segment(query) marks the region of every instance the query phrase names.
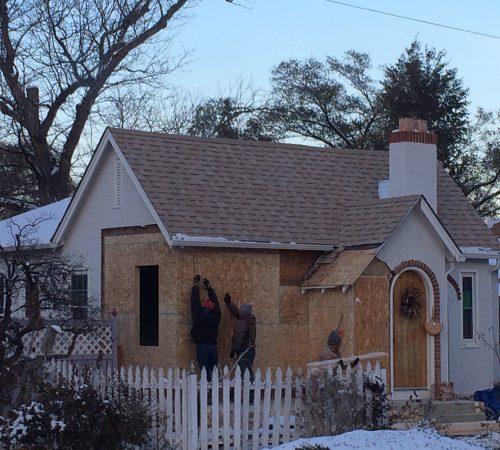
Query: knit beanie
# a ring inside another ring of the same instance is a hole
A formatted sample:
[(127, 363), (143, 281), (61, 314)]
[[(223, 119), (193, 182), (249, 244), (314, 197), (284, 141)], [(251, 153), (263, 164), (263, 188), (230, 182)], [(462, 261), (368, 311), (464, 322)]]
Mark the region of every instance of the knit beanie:
[(252, 305), (250, 304), (244, 304), (240, 305), (240, 314), (243, 316), (249, 316), (252, 312)]
[(207, 299), (202, 305), (202, 307), (210, 311), (212, 311), (215, 307), (215, 303), (213, 302), (209, 299)]
[(328, 338), (327, 344), (333, 346), (337, 347), (341, 345), (342, 341), (342, 338), (336, 330), (335, 330), (331, 332)]

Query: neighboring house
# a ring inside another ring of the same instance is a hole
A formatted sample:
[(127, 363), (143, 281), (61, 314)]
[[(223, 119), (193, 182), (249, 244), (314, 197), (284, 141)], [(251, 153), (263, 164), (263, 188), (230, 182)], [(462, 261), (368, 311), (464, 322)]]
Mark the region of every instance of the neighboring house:
[[(315, 359), (330, 333), (342, 319), (345, 336), (341, 351), (346, 355), (385, 351), (391, 394), (396, 398), (418, 389), (420, 397), (441, 396), (452, 384), (459, 395), (490, 387), (500, 376), (497, 359), (477, 338), (477, 333), (491, 330), (498, 336), (496, 277), (500, 255), (496, 240), (458, 188), (436, 160), (436, 136), (427, 132), (423, 121), (404, 120), (391, 136), (390, 152), (322, 148), (272, 143), (186, 137), (109, 128), (104, 134), (84, 176), (52, 240), (66, 254), (82, 254), (88, 268), (88, 296), (101, 299), (104, 316), (117, 309), (123, 363), (187, 367), (195, 358), (190, 335), (190, 291), (195, 273), (208, 278), (220, 298), (228, 291), (237, 303), (252, 302), (257, 320), (257, 367), (301, 367)], [(227, 363), (233, 322), (224, 305), (219, 335), (220, 363)]]
[[(49, 254), (56, 250), (56, 246), (52, 243), (51, 239), (65, 212), (71, 199), (67, 198), (49, 205), (26, 212), (0, 222), (0, 315), (4, 313), (6, 281), (4, 277), (6, 271), (5, 260), (12, 258), (12, 253), (21, 251), (28, 252), (30, 261), (32, 256), (38, 258), (42, 255)], [(16, 316), (23, 319), (30, 312), (28, 303), (24, 308), (26, 297), (24, 292), (17, 292), (17, 305), (13, 308)], [(72, 287), (79, 276), (76, 272), (72, 277)], [(81, 294), (82, 302), (84, 296)]]

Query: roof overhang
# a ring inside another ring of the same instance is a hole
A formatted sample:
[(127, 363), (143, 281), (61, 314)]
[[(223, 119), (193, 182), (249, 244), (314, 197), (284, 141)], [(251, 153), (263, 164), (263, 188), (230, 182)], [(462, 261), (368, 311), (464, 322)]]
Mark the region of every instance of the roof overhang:
[(487, 247), (460, 247), (461, 250), (465, 258), (470, 259), (487, 259), (500, 258), (500, 251), (495, 250)]

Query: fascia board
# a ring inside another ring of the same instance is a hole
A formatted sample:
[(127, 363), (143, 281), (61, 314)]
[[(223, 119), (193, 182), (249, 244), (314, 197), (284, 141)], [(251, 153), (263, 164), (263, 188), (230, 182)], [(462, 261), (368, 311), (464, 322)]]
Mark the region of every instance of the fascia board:
[(171, 237), (165, 225), (157, 213), (152, 204), (150, 200), (129, 164), (119, 146), (115, 140), (111, 132), (109, 132), (109, 141), (121, 161), (123, 166), (131, 179), (134, 185), (138, 191), (140, 196), (143, 200), (147, 208), (153, 217), (155, 221), (166, 241), (168, 245), (172, 248), (173, 242)]
[(459, 262), (464, 260), (464, 256), (462, 252), (455, 242), (452, 237), (446, 229), (441, 223), (439, 219), (434, 211), (425, 199), (423, 196), (420, 204), (421, 210), (447, 249), (455, 260), (455, 261)]

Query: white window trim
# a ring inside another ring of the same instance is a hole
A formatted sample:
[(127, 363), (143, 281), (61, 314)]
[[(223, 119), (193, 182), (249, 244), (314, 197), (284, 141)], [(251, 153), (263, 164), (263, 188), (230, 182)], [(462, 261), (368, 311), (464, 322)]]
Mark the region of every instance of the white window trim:
[(472, 315), (473, 313), (472, 324), (473, 328), (472, 333), (473, 337), (470, 339), (465, 339), (463, 336), (463, 297), (462, 299), (460, 311), (460, 324), (461, 348), (475, 348), (479, 347), (476, 334), (477, 332), (478, 308), (478, 278), (476, 270), (465, 270), (460, 272), (460, 288), (463, 295), (463, 277), (472, 277), (472, 296), (473, 294), (472, 303)]
[(124, 170), (123, 165), (120, 158), (116, 157), (115, 161), (114, 170), (114, 195), (113, 208), (116, 209), (122, 208), (123, 204), (123, 174)]

